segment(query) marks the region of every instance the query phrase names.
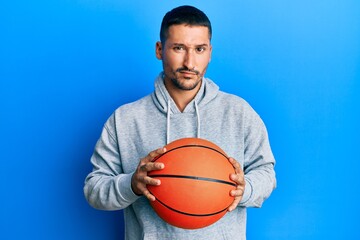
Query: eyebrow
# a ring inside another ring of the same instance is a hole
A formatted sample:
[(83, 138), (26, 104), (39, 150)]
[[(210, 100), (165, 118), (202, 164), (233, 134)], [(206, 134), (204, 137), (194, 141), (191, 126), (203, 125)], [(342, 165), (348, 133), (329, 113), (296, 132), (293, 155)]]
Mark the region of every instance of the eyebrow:
[[(209, 47), (209, 44), (204, 43), (202, 44), (198, 44), (194, 46), (196, 47)], [(186, 45), (181, 43), (173, 43), (172, 46), (185, 46), (186, 48)]]

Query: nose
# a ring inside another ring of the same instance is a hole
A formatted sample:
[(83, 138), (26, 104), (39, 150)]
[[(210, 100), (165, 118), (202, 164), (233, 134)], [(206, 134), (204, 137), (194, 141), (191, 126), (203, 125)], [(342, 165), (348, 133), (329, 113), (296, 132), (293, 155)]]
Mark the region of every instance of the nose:
[(195, 54), (194, 52), (190, 50), (191, 51), (187, 51), (184, 58), (184, 66), (191, 70), (195, 68)]

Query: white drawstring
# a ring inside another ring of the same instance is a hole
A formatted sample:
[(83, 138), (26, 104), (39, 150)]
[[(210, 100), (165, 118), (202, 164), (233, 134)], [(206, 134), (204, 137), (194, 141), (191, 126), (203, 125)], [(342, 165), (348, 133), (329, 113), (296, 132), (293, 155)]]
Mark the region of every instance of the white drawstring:
[(170, 107), (170, 100), (168, 100), (167, 113), (167, 135), (166, 144), (168, 144), (170, 140), (170, 116), (171, 112)]
[(200, 116), (198, 106), (196, 101), (194, 101), (195, 109), (197, 117), (197, 138), (200, 138)]

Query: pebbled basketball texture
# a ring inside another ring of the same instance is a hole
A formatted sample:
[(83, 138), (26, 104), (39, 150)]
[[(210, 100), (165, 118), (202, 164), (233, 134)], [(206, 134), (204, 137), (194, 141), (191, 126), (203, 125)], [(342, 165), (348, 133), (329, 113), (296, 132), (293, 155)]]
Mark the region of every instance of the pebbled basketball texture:
[(204, 139), (196, 138), (183, 138), (170, 143), (164, 147), (168, 150), (153, 161), (164, 162), (165, 168), (161, 170), (151, 171), (148, 175), (154, 178), (162, 180), (160, 186), (147, 185), (149, 191), (157, 198), (151, 204), (156, 213), (166, 222), (177, 227), (188, 229), (196, 229), (208, 226), (214, 223), (226, 214), (228, 208), (235, 199), (229, 194), (231, 190), (236, 188), (236, 184), (230, 178), (230, 174), (235, 172), (234, 168), (228, 160), (226, 153), (219, 147), (213, 143)]

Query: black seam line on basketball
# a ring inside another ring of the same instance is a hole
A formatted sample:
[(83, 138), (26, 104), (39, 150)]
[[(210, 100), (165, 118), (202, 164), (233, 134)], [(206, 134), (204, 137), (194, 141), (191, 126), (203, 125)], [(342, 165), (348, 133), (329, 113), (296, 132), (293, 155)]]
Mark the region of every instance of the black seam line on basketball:
[(236, 186), (236, 184), (234, 183), (223, 180), (216, 179), (203, 177), (191, 176), (178, 175), (162, 174), (150, 175), (152, 174), (148, 175), (153, 178), (178, 178), (191, 179), (203, 181), (215, 182), (229, 185), (237, 187)]
[(169, 150), (164, 153), (153, 160), (155, 161), (160, 157), (170, 152), (181, 148), (192, 147), (201, 147), (209, 149), (217, 152), (223, 156), (227, 159), (229, 158), (225, 155), (225, 154), (218, 150), (211, 147), (206, 146), (202, 145), (190, 144), (189, 145), (179, 146)]
[(165, 207), (173, 211), (184, 215), (200, 217), (205, 217), (209, 216), (216, 215), (226, 210), (227, 210), (228, 207), (224, 208), (224, 209), (217, 212), (205, 214), (197, 214), (184, 212), (173, 208), (167, 205), (161, 201), (157, 198), (156, 197), (156, 201), (157, 201)]

